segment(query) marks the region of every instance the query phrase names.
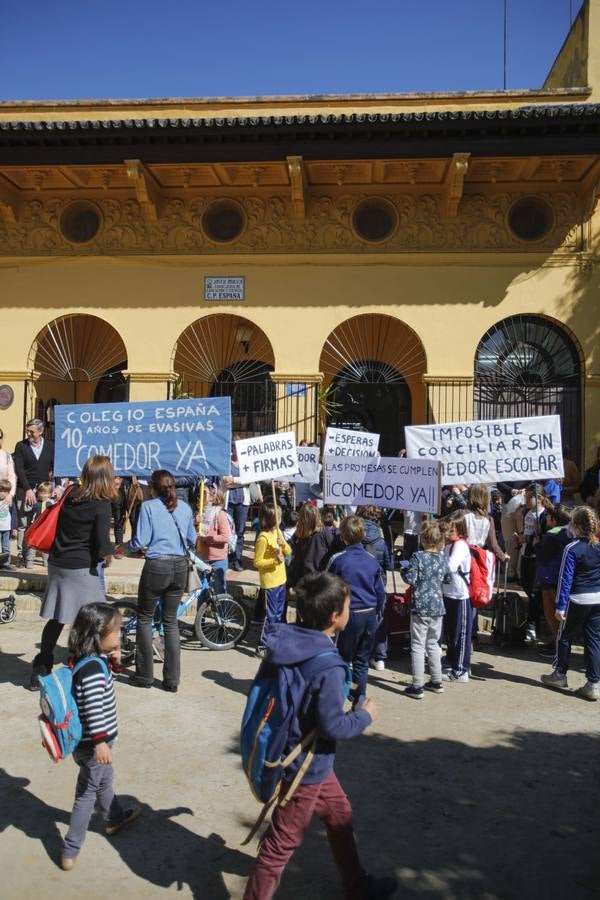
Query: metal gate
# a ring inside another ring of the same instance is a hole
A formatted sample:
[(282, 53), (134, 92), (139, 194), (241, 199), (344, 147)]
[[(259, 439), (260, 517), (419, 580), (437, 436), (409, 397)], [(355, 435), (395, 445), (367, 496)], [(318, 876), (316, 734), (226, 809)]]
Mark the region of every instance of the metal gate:
[(412, 414), (412, 402), (410, 390), (404, 378), (388, 364), (372, 360), (356, 362), (341, 371), (334, 380), (329, 403), (328, 425), (336, 427), (368, 431), (381, 434), (379, 448), (382, 456), (394, 456), (405, 446), (404, 427), (411, 424)]
[(474, 395), (474, 413), (476, 419), (488, 419), (560, 414), (564, 454), (581, 466), (582, 438), (582, 408), (581, 397), (582, 359), (577, 347), (567, 332), (553, 322), (540, 316), (516, 315), (496, 324), (484, 335), (477, 349), (475, 364)]

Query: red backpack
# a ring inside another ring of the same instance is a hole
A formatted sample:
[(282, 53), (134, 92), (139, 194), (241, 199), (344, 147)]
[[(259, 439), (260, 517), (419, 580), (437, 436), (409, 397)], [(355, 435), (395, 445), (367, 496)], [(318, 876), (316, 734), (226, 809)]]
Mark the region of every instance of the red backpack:
[(495, 566), (495, 557), (492, 552), (482, 547), (468, 544), (471, 557), (471, 566), (469, 579), (461, 572), (461, 574), (468, 586), (470, 599), (472, 607), (478, 609), (487, 607), (492, 600)]

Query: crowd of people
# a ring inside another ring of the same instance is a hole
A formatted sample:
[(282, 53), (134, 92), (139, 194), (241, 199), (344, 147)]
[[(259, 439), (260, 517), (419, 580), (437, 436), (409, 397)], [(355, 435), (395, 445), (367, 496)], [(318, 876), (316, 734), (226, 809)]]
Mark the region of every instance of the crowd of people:
[[(298, 505), (288, 485), (242, 485), (233, 449), (231, 473), (205, 482), (190, 478), (183, 484), (168, 471), (155, 471), (146, 485), (117, 478), (107, 457), (90, 457), (75, 484), (52, 480), (53, 445), (44, 439), (43, 423), (33, 420), (12, 455), (0, 450), (0, 525), (4, 568), (11, 568), (10, 535), (16, 534), (22, 564), (31, 568), (36, 550), (27, 547), (24, 530), (49, 503), (61, 502), (55, 541), (47, 559), (48, 580), (40, 614), (45, 621), (39, 653), (34, 657), (30, 686), (33, 691), (54, 665), (54, 648), (65, 625), (71, 626), (69, 648), (74, 661), (89, 656), (118, 661), (118, 617), (105, 598), (104, 571), (115, 555), (144, 554), (144, 564), (139, 584), (136, 670), (128, 680), (133, 687), (150, 688), (154, 683), (152, 628), (157, 602), (161, 603), (164, 633), (163, 689), (176, 694), (181, 676), (177, 607), (186, 589), (191, 551), (200, 558), (220, 591), (226, 590), (228, 570), (243, 571), (249, 523), (255, 526), (253, 565), (259, 574), (260, 594), (254, 615), (260, 626), (255, 655), (268, 661), (303, 659), (304, 644), (333, 646), (351, 671), (351, 712), (344, 714), (339, 676), (324, 675), (304, 716), (322, 730), (322, 743), (295, 808), (298, 819), (277, 809), (246, 891), (246, 898), (269, 898), (276, 889), (286, 861), (300, 841), (314, 811), (323, 818), (349, 897), (389, 897), (393, 885), (367, 875), (357, 858), (349, 803), (332, 772), (335, 739), (361, 733), (377, 715), (376, 706), (368, 696), (369, 668), (384, 670), (388, 654), (386, 574), (397, 567), (409, 593), (412, 682), (405, 690), (406, 697), (421, 700), (427, 692), (443, 694), (445, 682), (469, 683), (472, 651), (478, 645), (477, 610), (472, 607), (469, 588), (474, 547), (488, 549), (508, 581), (517, 581), (528, 599), (526, 621), (517, 623), (524, 641), (553, 660), (552, 670), (541, 678), (548, 687), (566, 689), (572, 641), (582, 631), (587, 682), (578, 691), (586, 700), (600, 700), (600, 454), (579, 484), (582, 504), (575, 506), (577, 492), (554, 481), (534, 484), (454, 485), (444, 488), (441, 517), (404, 511), (404, 543), (396, 548), (398, 511), (369, 506), (342, 508), (323, 505), (317, 487)], [(136, 818), (135, 810), (122, 808), (112, 793), (112, 744), (117, 731), (114, 693), (91, 663), (77, 672), (75, 689), (85, 727), (84, 739), (75, 760), (80, 771), (70, 828), (63, 847), (62, 867), (70, 870), (79, 853), (96, 798), (111, 834)], [(296, 625), (286, 625), (288, 605), (296, 605)], [(126, 515), (132, 536), (124, 542)]]

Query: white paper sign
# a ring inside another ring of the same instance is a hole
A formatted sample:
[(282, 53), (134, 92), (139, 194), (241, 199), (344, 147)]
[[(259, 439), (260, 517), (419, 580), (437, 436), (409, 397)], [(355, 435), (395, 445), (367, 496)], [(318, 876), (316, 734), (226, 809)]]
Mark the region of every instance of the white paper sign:
[(313, 484), (319, 482), (320, 468), (320, 464), (319, 459), (320, 455), (320, 451), (318, 447), (297, 446), (297, 453), (299, 468), (299, 473), (295, 475), (290, 476), (287, 480), (292, 483), (298, 483)]
[(378, 450), (380, 435), (367, 432), (335, 428), (327, 428), (323, 455), (344, 456), (354, 456), (373, 457), (378, 455)]
[(299, 472), (295, 434), (291, 432), (283, 433), (245, 439), (235, 441), (240, 472), (238, 480), (242, 483), (247, 483), (264, 480), (287, 480), (289, 476)]
[(391, 457), (368, 458), (324, 456), (324, 502), (328, 504), (370, 505), (438, 514), (440, 506), (441, 481), (440, 477), (441, 467), (439, 462)]
[(559, 415), (476, 421), (405, 427), (407, 456), (442, 463), (442, 485), (458, 484), (493, 483), (497, 481), (517, 481), (563, 477), (562, 444)]

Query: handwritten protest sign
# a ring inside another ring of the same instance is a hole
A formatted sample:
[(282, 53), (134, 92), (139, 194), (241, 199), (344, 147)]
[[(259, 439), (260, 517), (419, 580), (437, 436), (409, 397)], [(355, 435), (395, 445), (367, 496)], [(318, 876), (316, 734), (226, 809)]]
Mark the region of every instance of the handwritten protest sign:
[(377, 506), (417, 511), (438, 514), (440, 506), (440, 463), (435, 461), (407, 459), (395, 457), (380, 457), (376, 459), (350, 457), (324, 456), (324, 502), (330, 504), (347, 504), (352, 505), (371, 504)]
[(380, 435), (367, 432), (335, 428), (327, 428), (323, 455), (346, 456), (358, 456), (373, 457), (378, 455), (378, 450)]
[(319, 460), (320, 452), (318, 447), (314, 447), (298, 446), (297, 453), (299, 468), (298, 474), (289, 476), (287, 480), (292, 483), (298, 483), (313, 484), (319, 482), (320, 468), (320, 464)]
[(288, 480), (289, 476), (298, 473), (299, 469), (295, 436), (293, 432), (283, 433), (238, 440), (235, 442), (239, 465), (239, 480), (242, 484), (256, 481), (278, 479)]
[(155, 469), (166, 469), (174, 475), (217, 475), (230, 473), (231, 423), (231, 402), (229, 397), (202, 399), (191, 399), (155, 402), (59, 405), (55, 406), (55, 476), (71, 476), (78, 475), (87, 458), (96, 454), (109, 456), (117, 475), (148, 477)]
[(405, 432), (407, 455), (413, 458), (441, 461), (442, 466), (442, 484), (463, 483), (467, 484), (563, 477), (563, 469), (560, 416), (547, 416), (475, 421), (406, 427)]

